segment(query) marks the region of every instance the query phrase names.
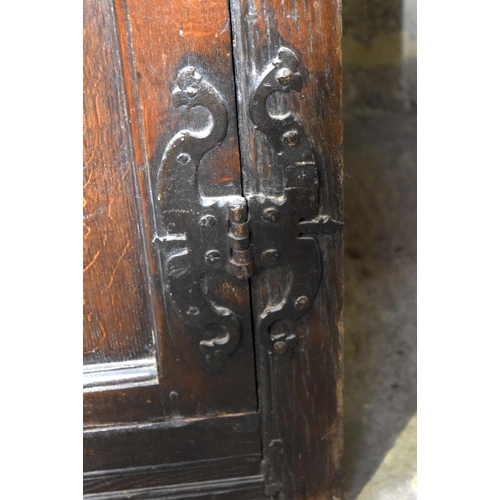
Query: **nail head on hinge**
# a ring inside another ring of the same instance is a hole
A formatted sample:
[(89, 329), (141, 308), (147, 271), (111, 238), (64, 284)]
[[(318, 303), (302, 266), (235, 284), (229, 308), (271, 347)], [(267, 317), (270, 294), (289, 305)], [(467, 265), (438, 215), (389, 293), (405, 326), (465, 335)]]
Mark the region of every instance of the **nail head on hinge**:
[(275, 262), (277, 261), (279, 257), (279, 252), (275, 249), (269, 249), (264, 251), (262, 255), (262, 259), (266, 262), (270, 263)]
[(183, 164), (187, 164), (191, 159), (190, 155), (186, 153), (181, 153), (177, 158), (178, 161)]
[(280, 341), (279, 341), (275, 343), (273, 347), (274, 352), (278, 354), (285, 354), (288, 349), (286, 342)]
[(306, 296), (301, 296), (297, 298), (295, 302), (295, 308), (299, 310), (303, 310), (305, 309), (309, 306), (310, 302), (309, 298)]
[(294, 130), (296, 129), (285, 132), (282, 137), (282, 140), (284, 144), (290, 147), (294, 146), (298, 144), (300, 140), (300, 136), (297, 130)]
[(210, 250), (206, 252), (205, 257), (205, 261), (208, 263), (212, 264), (217, 262), (220, 260), (221, 256), (220, 252), (217, 250)]
[(214, 216), (210, 215), (204, 215), (199, 221), (199, 225), (204, 228), (211, 228), (215, 226), (216, 224), (216, 219)]
[(283, 86), (287, 85), (291, 82), (293, 75), (292, 71), (288, 68), (287, 69), (286, 67), (281, 69), (277, 72), (276, 77), (277, 81)]
[(194, 306), (190, 306), (187, 311), (187, 314), (191, 316), (195, 316), (199, 314), (200, 312), (199, 308)]
[(263, 215), (264, 220), (268, 221), (269, 222), (275, 222), (279, 220), (280, 216), (279, 212), (274, 208), (271, 207), (264, 210)]

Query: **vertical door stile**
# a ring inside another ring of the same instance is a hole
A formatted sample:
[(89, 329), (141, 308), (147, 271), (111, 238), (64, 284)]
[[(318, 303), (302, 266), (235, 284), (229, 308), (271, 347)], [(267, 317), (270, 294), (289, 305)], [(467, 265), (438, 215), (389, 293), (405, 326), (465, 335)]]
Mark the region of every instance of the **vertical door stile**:
[(252, 305), (263, 441), (264, 467), (267, 495), (281, 494), (288, 499), (340, 497), (340, 459), (342, 451), (342, 296), (343, 292), (342, 177), (341, 53), (340, 1), (274, 0), (230, 0), (238, 102), (239, 128), (244, 194), (249, 203), (255, 270), (251, 280)]

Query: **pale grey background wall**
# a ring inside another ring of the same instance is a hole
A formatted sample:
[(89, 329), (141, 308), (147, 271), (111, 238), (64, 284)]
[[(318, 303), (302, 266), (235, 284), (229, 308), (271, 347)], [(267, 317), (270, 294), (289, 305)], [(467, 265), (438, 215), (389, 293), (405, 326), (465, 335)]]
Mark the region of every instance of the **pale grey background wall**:
[(417, 25), (417, 7), (416, 0), (343, 0), (343, 47), (344, 109), (346, 116), (383, 112), (402, 112), (411, 113), (416, 111)]
[(347, 500), (412, 500), (416, 498), (416, 257), (416, 126), (417, 90), (416, 0), (344, 0), (343, 85), (345, 128), (345, 240), (346, 244), (345, 333), (345, 451), (344, 468)]

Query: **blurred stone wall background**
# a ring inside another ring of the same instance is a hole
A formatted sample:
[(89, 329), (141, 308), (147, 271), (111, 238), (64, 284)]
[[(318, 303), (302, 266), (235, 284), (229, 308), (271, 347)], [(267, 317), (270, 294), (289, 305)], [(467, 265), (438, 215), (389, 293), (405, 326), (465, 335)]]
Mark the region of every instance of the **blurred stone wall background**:
[(343, 87), (344, 111), (346, 116), (383, 112), (397, 112), (414, 113), (416, 109), (417, 33), (417, 0), (343, 0)]
[(344, 471), (346, 500), (416, 500), (417, 313), (417, 171), (416, 128), (417, 88), (417, 41), (416, 0), (343, 0), (343, 65), (345, 201), (345, 436)]

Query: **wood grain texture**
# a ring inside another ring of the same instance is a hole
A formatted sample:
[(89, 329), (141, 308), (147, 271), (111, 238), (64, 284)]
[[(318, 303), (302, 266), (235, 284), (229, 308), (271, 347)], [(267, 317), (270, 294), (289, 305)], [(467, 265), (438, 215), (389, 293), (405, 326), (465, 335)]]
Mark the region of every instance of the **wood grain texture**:
[(84, 236), (84, 363), (94, 363), (142, 358), (154, 355), (151, 314), (147, 291), (148, 280), (142, 248), (141, 219), (136, 201), (132, 153), (123, 92), (123, 85), (112, 1), (87, 0), (84, 4)]
[(205, 500), (264, 500), (268, 498), (264, 493), (264, 483), (261, 476), (253, 476), (224, 480), (193, 483), (188, 484), (154, 488), (144, 488), (136, 490), (91, 494), (84, 497), (88, 500), (123, 500), (127, 499), (144, 500), (184, 500), (188, 499)]
[[(200, 332), (184, 326), (164, 297), (160, 259), (152, 245), (153, 238), (161, 232), (154, 199), (155, 179), (163, 151), (169, 140), (182, 128), (200, 130), (211, 119), (201, 107), (185, 112), (170, 105), (170, 92), (178, 70), (187, 64), (194, 64), (224, 97), (229, 117), (228, 132), (222, 146), (202, 160), (200, 177), (201, 192), (206, 195), (224, 195), (241, 194), (239, 154), (237, 141), (234, 82), (231, 58), (228, 5), (219, 0), (210, 4), (191, 0), (182, 3), (112, 0), (86, 0), (85, 87), (88, 94), (88, 114), (94, 122), (94, 129), (85, 128), (86, 145), (97, 133), (101, 139), (102, 154), (93, 157), (94, 167), (100, 169), (102, 176), (85, 187), (94, 186), (93, 199), (99, 194), (118, 196), (118, 186), (125, 192), (120, 206), (120, 227), (136, 229), (136, 239), (129, 244), (138, 257), (131, 263), (144, 288), (130, 290), (124, 276), (120, 292), (122, 301), (138, 300), (148, 304), (148, 324), (138, 332), (126, 324), (111, 340), (127, 359), (142, 356), (140, 352), (129, 348), (124, 341), (127, 335), (135, 339), (146, 333), (155, 339), (159, 366), (158, 385), (91, 392), (84, 394), (84, 451), (86, 468), (104, 475), (92, 485), (101, 491), (121, 485), (140, 489), (138, 498), (180, 498), (183, 487), (173, 487), (165, 492), (143, 493), (143, 487), (234, 476), (238, 474), (255, 476), (260, 470), (260, 425), (257, 413), (239, 418), (232, 416), (257, 409), (248, 283), (229, 277), (218, 284), (217, 296), (241, 316), (244, 325), (243, 340), (225, 368), (208, 370), (199, 351)], [(208, 463), (198, 467), (192, 462), (233, 458), (226, 469), (211, 468)], [(103, 177), (114, 177), (116, 172), (128, 173), (121, 184), (108, 189)], [(238, 485), (221, 488), (217, 498), (232, 498), (232, 491), (241, 491)], [(98, 289), (104, 277), (98, 273), (90, 275), (89, 286)], [(104, 245), (100, 225), (94, 232), (97, 251)], [(127, 468), (131, 474), (112, 479), (112, 470)], [(154, 474), (135, 474), (131, 471), (148, 467), (156, 468)], [(113, 304), (93, 304), (92, 310), (112, 310)], [(94, 363), (116, 359), (109, 356), (90, 360)], [(134, 319), (138, 308), (131, 306), (126, 310)], [(255, 491), (255, 484), (242, 486), (242, 491)], [(205, 498), (209, 493), (197, 494), (197, 487), (187, 492)], [(209, 34), (200, 26), (210, 19)], [(100, 88), (102, 99), (92, 89), (92, 84)], [(109, 157), (119, 152), (120, 156), (111, 161)], [(126, 206), (134, 207), (135, 212), (125, 211)], [(179, 33), (179, 25), (184, 26), (183, 37)], [(248, 465), (242, 455), (253, 459)], [(127, 498), (128, 492), (117, 496)]]
[(149, 422), (160, 421), (164, 419), (164, 411), (160, 394), (161, 389), (159, 385), (151, 385), (151, 386), (112, 390), (84, 393), (83, 404), (84, 428), (104, 426), (120, 423)]
[(142, 0), (128, 0), (127, 4), (133, 45), (138, 94), (144, 126), (144, 139), (145, 155), (153, 170), (157, 171), (165, 146), (172, 135), (183, 127), (202, 129), (207, 122), (207, 115), (199, 108), (187, 113), (181, 109), (173, 109), (170, 104), (170, 94), (177, 71), (186, 66), (193, 66), (209, 81), (214, 85), (226, 102), (229, 114), (229, 127), (226, 139), (220, 147), (211, 152), (200, 167), (199, 181), (206, 196), (221, 196), (241, 193), (241, 179), (236, 121), (235, 94), (232, 61), (230, 24), (228, 6), (226, 0), (212, 0), (206, 3), (195, 0), (186, 0), (182, 2), (146, 2)]
[(84, 474), (84, 490), (85, 494), (104, 492), (127, 490), (138, 488), (150, 488), (162, 486), (169, 486), (237, 478), (241, 478), (261, 475), (261, 465), (262, 455), (258, 454), (232, 456), (216, 459), (176, 463), (149, 467), (142, 467), (105, 471), (89, 472)]
[[(214, 371), (207, 368), (198, 344), (204, 333), (182, 324), (165, 296), (161, 272), (161, 257), (154, 252), (150, 243), (155, 236), (165, 234), (155, 201), (156, 179), (164, 150), (170, 139), (182, 129), (201, 130), (210, 122), (210, 115), (202, 106), (191, 109), (175, 108), (171, 105), (171, 93), (179, 70), (188, 65), (194, 66), (200, 74), (217, 89), (225, 103), (229, 118), (228, 131), (221, 145), (208, 153), (201, 161), (198, 171), (198, 182), (200, 193), (206, 196), (221, 196), (241, 194), (241, 174), (238, 144), (234, 80), (232, 63), (229, 13), (227, 2), (220, 0), (205, 2), (190, 0), (182, 2), (145, 2), (141, 0), (115, 1), (123, 58), (131, 68), (126, 72), (125, 89), (131, 117), (136, 117), (131, 127), (141, 196), (145, 203), (145, 229), (147, 236), (150, 270), (154, 280), (153, 294), (156, 298), (156, 319), (160, 364), (160, 393), (165, 416), (202, 416), (255, 410), (257, 406), (248, 283), (227, 276), (218, 295), (222, 304), (227, 303), (243, 321), (243, 339), (238, 348), (223, 368)], [(173, 390), (180, 396), (174, 400), (168, 397)]]
[[(115, 119), (95, 126), (108, 153), (119, 150), (122, 156), (113, 163), (94, 155), (94, 163), (105, 176), (114, 178), (115, 171), (129, 172), (121, 185), (126, 191), (121, 205), (111, 204), (119, 213), (119, 231), (130, 226), (138, 233), (126, 249), (138, 257), (130, 261), (123, 257), (115, 274), (115, 280), (124, 261), (132, 266), (143, 288), (130, 289), (127, 276), (121, 276), (120, 300), (145, 303), (148, 324), (140, 325), (139, 334), (133, 324), (120, 321), (112, 303), (92, 304), (91, 314), (111, 311), (110, 322), (122, 328), (109, 342), (128, 359), (139, 355), (126, 344), (127, 337), (137, 342), (147, 334), (151, 344), (154, 335), (159, 363), (159, 388), (104, 391), (85, 395), (85, 423), (91, 426), (134, 421), (152, 421), (179, 416), (194, 417), (256, 410), (257, 406), (248, 283), (228, 276), (215, 294), (242, 318), (243, 340), (227, 365), (219, 370), (208, 370), (198, 347), (203, 332), (185, 326), (178, 318), (165, 296), (160, 257), (152, 246), (153, 238), (164, 231), (158, 217), (154, 198), (156, 177), (164, 149), (170, 139), (182, 128), (200, 130), (211, 120), (207, 111), (200, 107), (188, 111), (171, 107), (170, 94), (178, 70), (188, 64), (195, 66), (217, 89), (224, 98), (229, 117), (228, 132), (222, 144), (201, 160), (199, 180), (201, 194), (216, 196), (241, 194), (241, 176), (237, 132), (229, 14), (226, 1), (201, 2), (190, 0), (181, 3), (110, 0), (86, 0), (85, 26), (88, 33), (85, 48), (85, 88), (104, 79), (102, 109), (92, 110), (91, 116), (111, 116)], [(93, 289), (105, 286), (102, 273), (88, 275), (87, 286)], [(96, 253), (102, 251), (103, 230), (99, 227), (94, 230)], [(94, 191), (107, 194), (106, 184), (97, 178)], [(137, 306), (132, 304), (125, 311), (137, 323)], [(93, 92), (87, 99), (90, 107), (100, 102)], [(134, 205), (134, 215), (124, 210), (122, 204)], [(117, 197), (116, 187), (112, 185), (111, 195)], [(115, 94), (117, 101), (115, 108), (110, 107)], [(86, 142), (92, 137), (86, 127)], [(101, 72), (95, 77), (95, 66)], [(112, 50), (105, 47), (112, 42)]]
[[(203, 158), (199, 172), (200, 193), (206, 196), (281, 194), (284, 182), (270, 168), (275, 159), (272, 149), (248, 117), (248, 98), (258, 75), (276, 57), (279, 47), (288, 47), (298, 56), (304, 85), (301, 92), (270, 97), (269, 108), (280, 113), (290, 109), (300, 117), (314, 145), (320, 180), (320, 212), (342, 221), (342, 162), (340, 8), (338, 0), (230, 0), (231, 18), (226, 0), (167, 2), (149, 2), (142, 0), (85, 0), (85, 51), (86, 243), (86, 287), (87, 354), (91, 363), (137, 358), (154, 354), (155, 341), (159, 363), (159, 385), (87, 393), (85, 397), (85, 457), (90, 498), (180, 498), (254, 500), (273, 497), (280, 500), (340, 498), (339, 468), (342, 451), (342, 342), (343, 246), (341, 233), (317, 236), (322, 252), (322, 282), (312, 310), (291, 327), (299, 340), (292, 360), (272, 358), (257, 342), (258, 409), (256, 393), (249, 286), (244, 280), (224, 276), (217, 285), (217, 295), (243, 319), (243, 342), (222, 369), (210, 370), (205, 365), (198, 349), (199, 333), (181, 322), (165, 298), (160, 257), (153, 248), (152, 239), (163, 231), (154, 197), (157, 173), (166, 143), (182, 128), (201, 130), (211, 119), (203, 108), (173, 109), (169, 97), (178, 70), (192, 64), (220, 92), (228, 109), (229, 127), (223, 143)], [(284, 291), (285, 270), (257, 273), (251, 282), (254, 317)], [(199, 469), (192, 462), (234, 458), (226, 474), (253, 475), (243, 480), (219, 481), (208, 461)], [(261, 455), (261, 434), (264, 457), (265, 495), (261, 476), (255, 476), (255, 460), (245, 469), (244, 459)], [(231, 27), (238, 94), (238, 121), (236, 113)], [(102, 309), (111, 326), (102, 331), (103, 319), (93, 316)], [(129, 469), (120, 479), (114, 472)], [(173, 485), (174, 481), (203, 483)], [(113, 227), (110, 216), (120, 223)]]
[[(322, 282), (312, 310), (292, 327), (299, 341), (292, 360), (275, 359), (257, 342), (257, 363), (259, 386), (259, 397), (264, 433), (263, 441), (267, 488), (268, 494), (278, 494), (279, 499), (296, 500), (331, 499), (340, 497), (340, 462), (342, 451), (342, 346), (343, 246), (341, 233), (318, 236), (323, 258)], [(342, 174), (341, 53), (340, 5), (338, 1), (278, 0), (231, 0), (232, 21), (235, 44), (235, 61), (238, 86), (238, 106), (245, 195), (260, 193), (280, 195), (283, 189), (282, 180), (275, 177), (270, 166), (275, 160), (274, 153), (263, 135), (252, 126), (248, 111), (248, 98), (258, 76), (276, 56), (280, 46), (293, 50), (299, 60), (299, 70), (303, 77), (303, 91), (272, 96), (268, 101), (268, 107), (279, 115), (291, 110), (300, 117), (314, 146), (320, 177), (320, 212), (342, 221)], [(274, 299), (269, 292), (269, 280), (264, 273), (257, 273), (252, 280), (252, 301), (255, 318)]]
[(187, 462), (260, 453), (260, 432), (259, 419), (256, 413), (243, 414), (199, 419), (181, 419), (149, 424), (90, 429), (84, 430), (84, 471), (92, 471), (122, 469), (133, 467), (142, 467), (173, 463)]

